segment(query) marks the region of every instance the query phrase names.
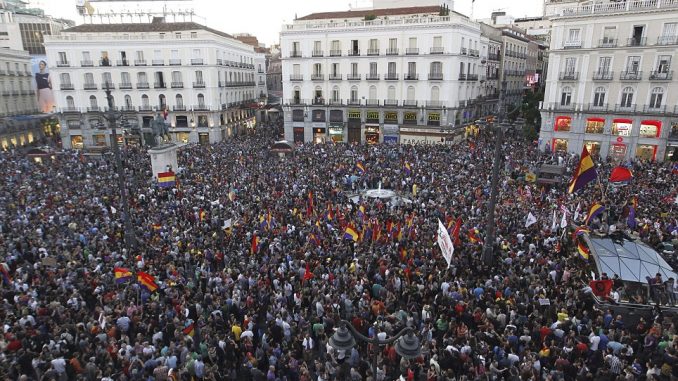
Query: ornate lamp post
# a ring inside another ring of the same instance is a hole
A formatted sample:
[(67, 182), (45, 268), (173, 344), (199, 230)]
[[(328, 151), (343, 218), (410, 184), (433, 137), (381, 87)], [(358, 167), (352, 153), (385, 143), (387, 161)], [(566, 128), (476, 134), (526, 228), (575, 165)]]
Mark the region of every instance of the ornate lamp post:
[[(331, 347), (340, 351), (350, 351), (356, 344), (356, 338), (361, 341), (371, 344), (378, 347), (391, 344), (395, 342), (395, 349), (398, 354), (407, 359), (417, 358), (421, 353), (420, 341), (414, 334), (413, 328), (408, 327), (404, 328), (393, 337), (381, 340), (376, 336), (373, 338), (366, 337), (356, 330), (351, 323), (345, 320), (341, 320), (340, 324), (333, 336), (328, 340)], [(376, 380), (378, 352), (372, 358), (372, 370), (373, 376)]]

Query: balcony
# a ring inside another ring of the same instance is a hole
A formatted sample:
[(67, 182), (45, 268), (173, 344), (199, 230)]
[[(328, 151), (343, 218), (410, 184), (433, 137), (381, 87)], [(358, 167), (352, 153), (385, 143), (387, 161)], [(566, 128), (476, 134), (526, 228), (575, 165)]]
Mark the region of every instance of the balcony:
[(89, 83), (87, 82), (83, 85), (83, 89), (86, 90), (97, 90), (98, 88), (97, 84), (93, 83)]
[(163, 82), (155, 82), (154, 84), (154, 88), (166, 88), (166, 84)]
[(418, 55), (419, 53), (419, 49), (417, 48), (407, 48), (406, 51), (406, 55)]
[(371, 81), (376, 81), (380, 80), (380, 75), (376, 73), (370, 73), (366, 75), (366, 80)]
[(162, 59), (155, 59), (151, 61), (153, 67), (154, 66), (164, 66), (164, 60)]
[(119, 89), (124, 90), (128, 90), (133, 88), (132, 83), (123, 82), (119, 84)]
[(325, 105), (325, 101), (324, 98), (313, 98), (312, 101), (312, 105)]
[(368, 49), (367, 51), (367, 55), (370, 56), (378, 56), (380, 53), (380, 49)]
[(169, 65), (172, 66), (180, 66), (182, 62), (181, 59), (169, 59)]
[(361, 80), (362, 76), (359, 74), (354, 73), (352, 74), (348, 74), (347, 76), (347, 80), (352, 81), (357, 81)]
[(616, 105), (615, 106), (615, 112), (622, 112), (631, 113), (635, 112), (636, 108), (636, 106), (635, 104), (631, 105), (622, 105), (618, 104)]
[(312, 52), (312, 57), (323, 57), (324, 55), (324, 51), (322, 50), (315, 50), (313, 51)]
[(204, 60), (201, 58), (192, 58), (190, 61), (191, 65), (204, 65)]
[(565, 41), (563, 45), (563, 48), (566, 49), (578, 49), (582, 47), (582, 42), (580, 41)]
[(479, 51), (475, 49), (469, 49), (469, 56), (478, 57), (479, 57)]
[(100, 112), (101, 110), (102, 109), (98, 106), (89, 106), (88, 108), (87, 106), (87, 111), (90, 112)]
[(311, 80), (314, 81), (324, 81), (325, 76), (322, 74), (316, 73), (311, 75)]
[(613, 39), (605, 38), (599, 40), (598, 45), (599, 48), (613, 48), (617, 47), (618, 43), (618, 39)]
[(93, 61), (91, 60), (82, 60), (80, 61), (81, 67), (93, 67)]
[(467, 55), (468, 51), (467, 48), (463, 47), (461, 47), (460, 50), (460, 54), (463, 55)]
[(117, 60), (116, 65), (119, 66), (129, 66), (129, 61), (125, 59), (126, 60)]
[(414, 100), (404, 100), (403, 103), (403, 107), (412, 108), (416, 108), (418, 105), (418, 101)]
[(559, 80), (566, 81), (575, 81), (579, 79), (579, 72), (569, 71), (565, 72), (561, 72), (559, 75)]
[(666, 105), (645, 105), (643, 109), (643, 112), (648, 113), (659, 113), (664, 114), (666, 111)]
[(384, 106), (389, 107), (398, 107), (400, 101), (391, 99), (387, 99), (383, 101)]
[(292, 51), (289, 53), (289, 57), (292, 58), (301, 58), (302, 56), (301, 52), (299, 51)]
[(444, 102), (442, 101), (426, 101), (426, 106), (430, 108), (442, 108)]
[(147, 64), (146, 60), (135, 60), (134, 63), (135, 66), (147, 66)]
[(625, 71), (620, 73), (620, 80), (625, 81), (640, 81), (642, 78), (642, 71)]
[(342, 55), (341, 50), (330, 50), (330, 57), (340, 57)]
[(173, 111), (186, 111), (186, 106), (184, 105), (177, 105), (173, 106)]
[(153, 107), (150, 105), (141, 105), (143, 106), (139, 106), (139, 111), (142, 112), (151, 112), (153, 111)]
[(301, 74), (292, 74), (289, 76), (289, 80), (293, 82), (298, 82), (303, 81), (303, 75)]
[(399, 80), (399, 75), (396, 73), (388, 73), (384, 76), (384, 80), (391, 81), (395, 81)]
[(329, 76), (329, 80), (332, 81), (341, 81), (343, 77), (341, 74), (330, 74)]
[(489, 53), (488, 56), (488, 60), (494, 61), (498, 61), (500, 60), (499, 55), (500, 54), (494, 53)]
[(614, 76), (614, 72), (612, 71), (598, 71), (593, 73), (593, 80), (598, 81), (609, 81), (613, 80)]
[(305, 101), (299, 98), (292, 98), (294, 99), (289, 99), (287, 100), (287, 104), (292, 105), (304, 105), (306, 104)]
[(549, 109), (554, 110), (565, 110), (563, 111), (573, 110), (577, 107), (575, 103), (569, 103), (563, 104), (559, 102), (555, 102), (557, 103), (551, 103)]
[(149, 89), (149, 83), (147, 82), (138, 82), (136, 85), (137, 89)]
[(673, 71), (669, 71), (663, 70), (665, 71), (651, 71), (651, 73), (649, 77), (650, 81), (671, 81), (672, 77)]
[(442, 47), (431, 47), (430, 50), (430, 54), (444, 54), (444, 48)]
[(399, 49), (397, 48), (391, 48), (386, 50), (386, 55), (389, 56), (398, 55), (399, 53)]
[(199, 104), (199, 105), (193, 107), (193, 111), (210, 111), (209, 107), (203, 104)]
[(180, 82), (171, 82), (171, 88), (183, 88), (184, 86), (183, 82), (179, 81)]
[(674, 35), (676, 36), (662, 36), (658, 37), (657, 41), (657, 45), (664, 45), (662, 46), (669, 45), (678, 45), (678, 35)]
[(258, 85), (262, 86), (266, 84), (265, 83), (263, 80), (260, 80), (258, 83)]
[(459, 74), (458, 80), (463, 81), (465, 81), (467, 78), (466, 74), (460, 73), (462, 74)]
[(409, 81), (414, 81), (418, 80), (418, 74), (416, 73), (408, 73), (404, 76), (404, 80)]
[(347, 54), (349, 55), (347, 56), (360, 56), (360, 50), (349, 50)]
[(74, 90), (74, 85), (71, 83), (63, 83), (61, 84), (60, 85), (60, 89), (63, 90)]
[(350, 99), (348, 100), (347, 101), (347, 105), (353, 105), (353, 106), (357, 105), (361, 105), (361, 103), (360, 99)]
[(111, 66), (110, 60), (107, 58), (100, 59), (99, 66), (106, 67)]
[(478, 74), (468, 74), (467, 76), (467, 80), (470, 81), (478, 81), (479, 77)]
[(586, 111), (599, 112), (603, 112), (607, 111), (608, 107), (608, 105), (606, 104), (597, 104), (591, 103), (587, 105), (586, 106)]
[(366, 101), (366, 105), (369, 106), (378, 106), (380, 105), (380, 101), (377, 99), (367, 99)]
[(206, 86), (205, 82), (201, 81), (197, 81), (199, 82), (193, 82), (193, 88), (205, 88)]
[(65, 107), (60, 110), (64, 113), (79, 113), (80, 111), (81, 110), (77, 107), (73, 106), (71, 107)]
[(70, 65), (69, 61), (57, 61), (56, 63), (57, 67), (70, 67)]
[(333, 106), (343, 105), (343, 104), (342, 100), (336, 99), (330, 99), (328, 103), (330, 104), (328, 105), (335, 105)]
[(645, 46), (646, 44), (646, 40), (648, 40), (644, 37), (634, 37), (627, 39), (627, 46), (630, 47), (636, 47)]

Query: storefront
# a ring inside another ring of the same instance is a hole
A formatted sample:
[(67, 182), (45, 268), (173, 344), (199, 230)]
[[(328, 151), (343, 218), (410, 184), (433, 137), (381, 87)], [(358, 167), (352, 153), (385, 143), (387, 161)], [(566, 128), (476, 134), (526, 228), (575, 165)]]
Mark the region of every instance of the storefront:
[(73, 135), (69, 138), (71, 138), (71, 148), (74, 149), (83, 149), (84, 147), (84, 143), (82, 135)]
[(198, 137), (199, 144), (204, 145), (209, 145), (210, 141), (209, 137), (209, 133), (200, 133), (199, 132)]
[(605, 119), (601, 118), (587, 118), (585, 126), (585, 132), (591, 134), (603, 134), (604, 132)]
[(427, 124), (429, 126), (440, 126), (441, 117), (439, 112), (430, 112), (428, 113)]
[(336, 123), (330, 123), (329, 130), (329, 136), (331, 141), (335, 143), (339, 143), (344, 142), (344, 128), (343, 123), (338, 123), (334, 122)]
[(294, 143), (304, 143), (304, 127), (293, 127), (293, 133)]
[(313, 123), (313, 143), (317, 144), (321, 144), (326, 142), (326, 138), (327, 134), (326, 131), (326, 127), (324, 127), (324, 123)]
[(662, 123), (656, 120), (641, 120), (639, 135), (642, 138), (657, 138), (660, 136)]
[(397, 144), (399, 140), (399, 128), (397, 124), (384, 124), (383, 129), (383, 135), (384, 133), (383, 142), (386, 143), (393, 144)]
[(562, 151), (567, 152), (568, 150), (568, 141), (567, 139), (555, 138), (552, 142), (552, 148), (553, 152), (557, 152)]
[(587, 150), (591, 155), (595, 156), (600, 155), (601, 142), (597, 141), (584, 141), (584, 144)]
[(361, 143), (361, 111), (352, 110), (348, 112), (348, 143)]
[(632, 129), (633, 123), (631, 119), (614, 119), (612, 125), (611, 133), (613, 136), (626, 137), (630, 137)]
[(567, 116), (560, 116), (558, 117), (557, 117), (555, 122), (554, 131), (563, 132), (569, 132), (571, 129), (572, 118)]
[(678, 141), (669, 141), (666, 148), (665, 160), (668, 161), (678, 161)]
[(399, 132), (400, 136), (400, 144), (446, 144), (447, 138), (449, 134), (441, 131), (440, 129), (433, 129), (422, 127), (423, 128), (407, 127), (401, 127)]
[[(625, 160), (626, 158), (628, 147), (628, 143), (623, 136), (618, 136), (610, 145), (608, 156), (612, 161), (619, 162)], [(627, 127), (623, 126), (622, 129), (626, 129)], [(627, 123), (622, 123), (625, 125)]]
[(365, 142), (368, 144), (378, 144), (380, 141), (380, 128), (378, 124), (366, 124), (365, 127)]
[(96, 134), (94, 135), (93, 136), (93, 145), (96, 146), (106, 146), (106, 135), (102, 134)]
[(174, 134), (175, 136), (175, 140), (173, 141), (184, 143), (188, 143), (190, 138), (190, 133), (188, 132), (178, 132)]
[(636, 153), (635, 157), (637, 160), (652, 161), (656, 159), (657, 145), (639, 144), (636, 149)]

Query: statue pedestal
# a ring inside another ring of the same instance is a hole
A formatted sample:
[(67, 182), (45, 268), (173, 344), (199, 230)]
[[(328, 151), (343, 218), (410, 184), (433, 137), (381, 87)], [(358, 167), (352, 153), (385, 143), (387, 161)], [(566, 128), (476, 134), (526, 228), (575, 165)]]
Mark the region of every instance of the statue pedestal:
[(177, 154), (178, 145), (171, 143), (149, 149), (148, 152), (151, 158), (152, 173), (154, 178), (157, 180), (158, 173), (167, 172), (171, 169), (174, 172), (178, 171)]

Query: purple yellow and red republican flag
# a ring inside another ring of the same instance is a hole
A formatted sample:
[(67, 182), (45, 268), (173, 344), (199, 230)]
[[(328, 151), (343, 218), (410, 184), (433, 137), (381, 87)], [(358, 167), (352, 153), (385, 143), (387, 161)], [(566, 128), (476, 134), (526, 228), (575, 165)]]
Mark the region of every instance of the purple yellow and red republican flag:
[(574, 172), (573, 178), (569, 185), (568, 189), (568, 193), (573, 193), (582, 188), (590, 182), (594, 181), (597, 177), (597, 173), (594, 164), (590, 155), (585, 145), (582, 152), (579, 164)]
[(140, 286), (150, 292), (154, 292), (158, 289), (158, 285), (155, 282), (155, 278), (151, 275), (147, 273), (139, 271), (138, 273), (137, 271), (137, 280)]

